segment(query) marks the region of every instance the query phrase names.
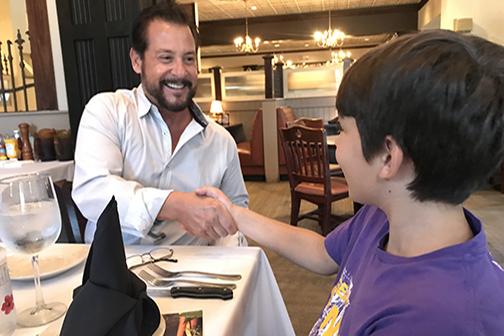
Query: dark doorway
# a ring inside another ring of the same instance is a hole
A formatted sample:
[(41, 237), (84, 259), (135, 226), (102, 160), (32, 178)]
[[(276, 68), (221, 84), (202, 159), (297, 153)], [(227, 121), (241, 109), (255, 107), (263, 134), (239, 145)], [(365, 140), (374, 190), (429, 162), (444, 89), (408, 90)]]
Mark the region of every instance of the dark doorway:
[(140, 11), (144, 1), (134, 0), (56, 0), (63, 58), (70, 122), (72, 134), (75, 139), (82, 112), (89, 99), (97, 93), (107, 91), (114, 91), (120, 88), (126, 88), (130, 89), (139, 84), (139, 77), (131, 68), (129, 57), (129, 50), (131, 46), (131, 26), (134, 19)]

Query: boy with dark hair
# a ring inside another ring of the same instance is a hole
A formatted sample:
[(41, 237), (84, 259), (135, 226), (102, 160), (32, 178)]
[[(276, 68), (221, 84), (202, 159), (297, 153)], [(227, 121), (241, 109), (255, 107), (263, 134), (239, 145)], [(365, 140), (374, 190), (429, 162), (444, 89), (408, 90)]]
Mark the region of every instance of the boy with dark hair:
[(338, 161), (345, 174), (352, 200), (366, 205), (353, 218), (339, 226), (325, 238), (311, 231), (286, 225), (234, 206), (217, 190), (208, 187), (195, 191), (200, 195), (216, 197), (226, 206), (243, 233), (301, 266), (318, 273), (329, 275), (338, 272), (334, 287), (324, 309), (309, 335), (504, 335), (504, 272), (489, 253), (481, 222), (461, 205), (485, 180), (502, 160), (504, 151), (504, 48), (475, 37), (465, 37), (449, 31), (429, 31), (404, 36), (372, 50), (359, 59), (345, 74), (336, 99), (342, 131), (336, 141)]

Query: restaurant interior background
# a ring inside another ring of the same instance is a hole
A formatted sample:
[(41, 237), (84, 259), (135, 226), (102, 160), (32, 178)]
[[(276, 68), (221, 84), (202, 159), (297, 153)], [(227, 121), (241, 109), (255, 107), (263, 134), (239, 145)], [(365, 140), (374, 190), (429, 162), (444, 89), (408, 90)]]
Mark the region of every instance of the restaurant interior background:
[[(351, 52), (350, 59), (357, 59), (370, 48), (385, 42), (395, 35), (418, 29), (445, 29), (456, 30), (455, 22), (472, 22), (470, 33), (504, 45), (504, 0), (247, 0), (247, 4), (240, 0), (195, 0), (203, 42), (201, 50), (199, 89), (197, 101), (205, 112), (209, 112), (211, 103), (216, 97), (216, 87), (220, 87), (223, 109), (229, 114), (230, 124), (242, 124), (246, 138), (250, 139), (253, 118), (257, 110), (262, 107), (264, 114), (263, 123), (265, 143), (274, 144), (277, 140), (275, 107), (284, 105), (291, 106), (297, 117), (320, 117), (326, 122), (335, 116), (335, 94), (344, 69), (350, 62), (332, 61), (331, 52)], [(72, 29), (61, 26), (58, 8), (61, 4), (86, 7), (104, 3), (109, 9), (122, 3), (145, 5), (150, 0), (0, 0), (0, 36), (1, 60), (4, 85), (8, 89), (12, 79), (9, 69), (7, 40), (15, 41), (19, 30), (23, 43), (23, 55), (26, 85), (37, 84), (26, 89), (27, 113), (23, 89), (16, 94), (20, 112), (14, 112), (13, 95), (6, 103), (8, 112), (3, 111), (3, 101), (0, 100), (0, 133), (11, 135), (21, 122), (30, 123), (32, 132), (45, 128), (70, 129), (75, 134), (83, 104), (96, 92), (133, 86), (135, 78), (129, 66), (127, 40), (123, 39), (112, 45), (117, 62), (107, 62), (97, 53), (110, 47), (97, 48), (94, 67), (87, 63), (70, 65), (64, 58), (69, 46), (62, 39)], [(335, 278), (317, 275), (292, 264), (268, 249), (263, 248), (280, 289), (296, 334), (307, 334), (317, 317)], [(464, 205), (485, 223), (489, 249), (499, 264), (504, 266), (503, 194), (491, 189), (474, 194)], [(288, 224), (290, 219), (290, 192), (288, 183), (246, 182), (251, 199), (251, 210)], [(281, 90), (273, 91), (273, 98), (266, 98), (264, 79), (265, 56), (274, 59), (283, 56)], [(316, 30), (323, 31), (328, 29), (329, 8), (332, 29), (341, 29), (346, 35), (341, 47), (323, 48), (316, 45), (313, 35)], [(237, 51), (233, 41), (237, 37), (245, 35), (245, 17), (248, 21), (249, 36), (262, 39), (256, 52), (242, 53)], [(277, 145), (265, 146), (265, 163), (269, 168), (267, 181), (274, 181), (278, 178)], [(353, 203), (348, 199), (337, 204), (335, 213), (353, 213)], [(90, 68), (97, 72), (109, 72), (108, 80), (82, 76)], [(108, 38), (101, 26), (85, 25), (91, 33)], [(14, 67), (20, 63), (18, 45), (14, 42), (11, 46)], [(307, 220), (299, 226), (319, 232), (320, 228), (317, 222)], [(221, 86), (215, 84), (216, 76), (209, 69), (220, 67)], [(13, 76), (17, 87), (22, 87), (23, 78), (17, 69)], [(136, 8), (129, 7), (122, 7), (122, 13), (131, 17)], [(120, 28), (129, 33), (129, 22)], [(177, 0), (181, 3), (188, 4), (194, 0)], [(75, 56), (83, 59), (83, 55), (71, 50)], [(28, 36), (28, 21), (33, 28)], [(114, 86), (114, 81), (121, 82), (124, 86)], [(20, 307), (25, 303), (19, 300), (15, 303)], [(323, 76), (324, 80), (308, 81)], [(35, 57), (35, 50), (44, 57)], [(75, 286), (70, 282), (68, 293)], [(259, 246), (250, 240), (249, 246)], [(46, 21), (41, 13), (47, 13)]]
[[(263, 0), (197, 0), (178, 0), (193, 13), (201, 31), (200, 70), (197, 101), (205, 112), (209, 112), (211, 103), (215, 99), (222, 100), (223, 109), (229, 114), (229, 124), (242, 123), (246, 138), (250, 138), (254, 115), (259, 108), (263, 107), (265, 143), (276, 143), (276, 132), (268, 131), (268, 124), (276, 125), (275, 107), (284, 105), (291, 106), (297, 117), (321, 118), (326, 122), (336, 116), (335, 96), (344, 68), (371, 48), (387, 41), (394, 36), (419, 29), (449, 29), (477, 35), (504, 45), (503, 1), (499, 0), (296, 0), (289, 1)], [(16, 41), (18, 30), (24, 42), (22, 51), (26, 86), (34, 82), (34, 87), (27, 88), (25, 100), (22, 89), (17, 92), (18, 110), (27, 112), (14, 112), (12, 93), (6, 99), (6, 114), (0, 103), (0, 132), (11, 134), (21, 121), (31, 124), (31, 131), (44, 128), (70, 129), (75, 137), (83, 106), (94, 93), (138, 85), (138, 79), (131, 69), (128, 55), (131, 20), (139, 10), (155, 0), (25, 0), (0, 0), (0, 34), (4, 87), (10, 88), (13, 76), (17, 87), (23, 87), (19, 69), (14, 69), (14, 76), (9, 73), (7, 40)], [(333, 47), (320, 47), (313, 37), (315, 31), (326, 31), (329, 27), (345, 32), (345, 38)], [(256, 51), (240, 52), (233, 42), (235, 38), (245, 36), (246, 20), (249, 34), (253, 41), (256, 37), (261, 40)], [(265, 65), (270, 61), (275, 75), (274, 92), (268, 96), (265, 92)], [(20, 63), (18, 45), (11, 44), (14, 68)], [(275, 166), (266, 162), (276, 156), (265, 148), (265, 166)], [(266, 181), (277, 179), (278, 172), (272, 171), (270, 180), (266, 175)], [(348, 55), (340, 58), (331, 56), (332, 52)], [(218, 79), (214, 73), (216, 67), (220, 67)], [(29, 24), (37, 28), (32, 30), (29, 37)], [(110, 28), (114, 20), (121, 24)], [(275, 71), (281, 67), (280, 75)]]

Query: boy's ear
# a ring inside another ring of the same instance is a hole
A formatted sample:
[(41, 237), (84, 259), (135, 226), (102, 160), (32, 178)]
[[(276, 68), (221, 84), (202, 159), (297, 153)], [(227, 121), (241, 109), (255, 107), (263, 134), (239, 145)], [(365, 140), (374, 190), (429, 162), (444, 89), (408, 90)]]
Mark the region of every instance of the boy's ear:
[(382, 161), (382, 166), (379, 172), (379, 177), (383, 179), (389, 179), (396, 175), (402, 164), (404, 159), (404, 154), (402, 150), (396, 141), (392, 136), (389, 135), (385, 137), (384, 144), (384, 151), (379, 156)]
[(130, 50), (130, 58), (133, 70), (138, 74), (141, 74), (142, 64), (143, 61), (142, 58), (139, 53), (132, 48)]

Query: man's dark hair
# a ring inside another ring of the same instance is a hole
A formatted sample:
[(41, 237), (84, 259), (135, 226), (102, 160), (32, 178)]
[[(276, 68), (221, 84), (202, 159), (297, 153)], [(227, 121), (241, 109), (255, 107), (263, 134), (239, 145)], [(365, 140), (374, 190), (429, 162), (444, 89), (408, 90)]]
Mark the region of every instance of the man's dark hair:
[(363, 154), (368, 163), (383, 150), (385, 136), (390, 135), (396, 140), (406, 156), (410, 158), (414, 165), (416, 177), (408, 186), (413, 198), (422, 201), (435, 201), (450, 204), (461, 204), (493, 173), (504, 157), (504, 48), (480, 38), (463, 36), (450, 31), (426, 31), (403, 36), (368, 52), (346, 71), (337, 95), (336, 106), (340, 116), (354, 117), (361, 137)]
[(167, 1), (163, 1), (142, 10), (133, 22), (132, 33), (133, 49), (143, 58), (145, 50), (148, 48), (148, 42), (147, 30), (150, 23), (155, 20), (159, 20), (170, 23), (189, 27), (194, 39), (196, 49), (198, 49), (200, 42), (199, 32), (192, 20), (190, 20), (184, 10), (173, 0), (169, 0)]

